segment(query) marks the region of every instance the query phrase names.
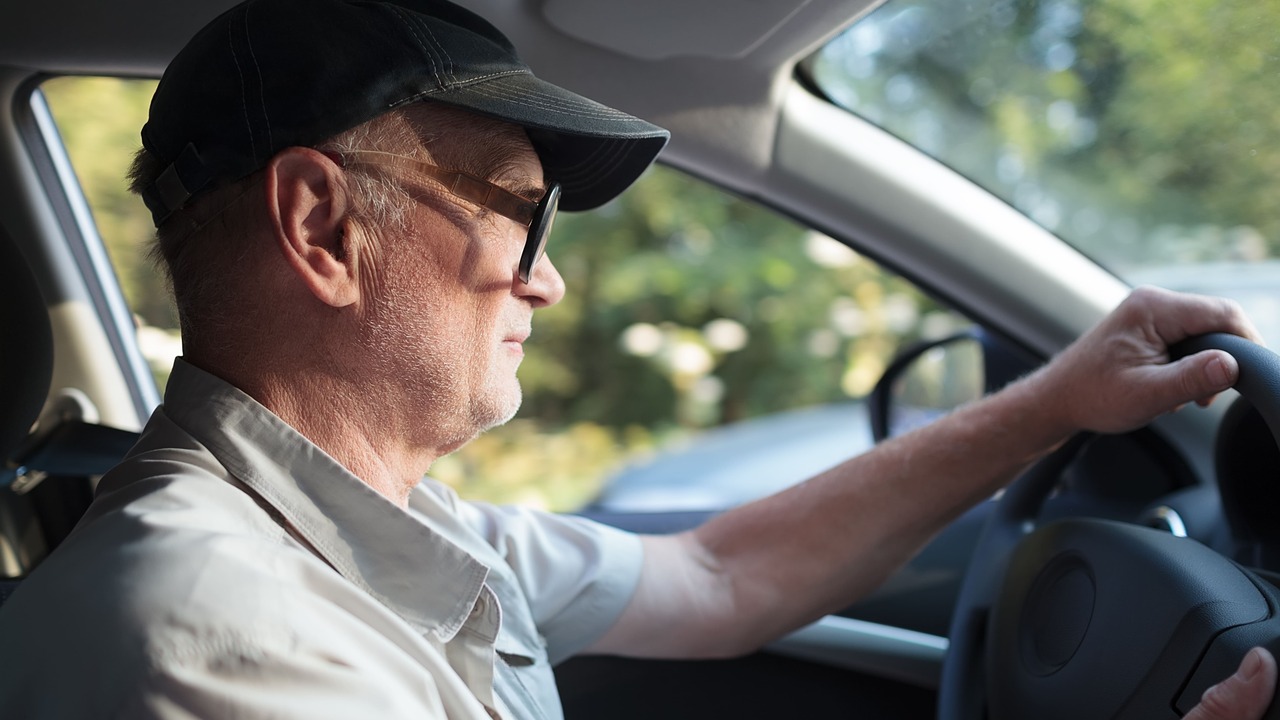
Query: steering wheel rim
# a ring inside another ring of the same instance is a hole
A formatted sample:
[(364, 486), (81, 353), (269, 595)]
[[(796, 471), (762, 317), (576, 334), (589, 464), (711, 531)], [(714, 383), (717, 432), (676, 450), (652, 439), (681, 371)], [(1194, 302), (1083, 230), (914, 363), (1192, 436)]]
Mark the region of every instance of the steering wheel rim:
[[(1045, 501), (1065, 469), (1094, 436), (1082, 432), (1039, 461), (1010, 484), (992, 510), (961, 585), (950, 628), (950, 645), (944, 660), (939, 696), (938, 720), (980, 720), (985, 717), (988, 699), (987, 646), (992, 609), (1005, 583), (1006, 568), (1018, 547), (1024, 544)], [(1193, 337), (1171, 348), (1171, 357), (1178, 358), (1209, 349), (1225, 350), (1236, 358), (1241, 370), (1235, 387), (1259, 413), (1280, 445), (1280, 356), (1239, 336), (1217, 333)]]

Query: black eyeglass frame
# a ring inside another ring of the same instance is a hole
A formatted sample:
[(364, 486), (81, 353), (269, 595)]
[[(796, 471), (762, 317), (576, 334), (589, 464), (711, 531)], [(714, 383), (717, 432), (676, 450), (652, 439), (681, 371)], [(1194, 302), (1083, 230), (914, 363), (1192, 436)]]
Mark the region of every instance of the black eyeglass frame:
[(324, 153), (344, 167), (368, 166), (397, 168), (417, 173), (430, 179), (454, 196), (467, 200), (527, 227), (528, 231), (518, 267), (518, 277), (526, 286), (530, 281), (533, 269), (545, 253), (546, 244), (558, 210), (561, 188), (559, 182), (551, 182), (540, 200), (534, 202), (490, 182), (462, 172), (446, 169), (412, 157), (378, 151), (351, 151), (344, 153)]

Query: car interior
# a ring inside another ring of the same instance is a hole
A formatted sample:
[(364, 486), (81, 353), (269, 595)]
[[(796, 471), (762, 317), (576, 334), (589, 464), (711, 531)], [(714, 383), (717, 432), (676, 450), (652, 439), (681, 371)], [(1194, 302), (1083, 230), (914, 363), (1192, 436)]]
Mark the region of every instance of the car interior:
[[(874, 718), (1087, 717), (1154, 717), (1149, 707), (1179, 718), (1192, 697), (1249, 642), (1275, 642), (1280, 595), (1269, 582), (1277, 561), (1268, 510), (1278, 497), (1265, 487), (1276, 465), (1275, 356), (1263, 352), (1249, 366), (1257, 384), (1240, 390), (1260, 412), (1229, 396), (1207, 408), (1188, 407), (1126, 435), (1094, 437), (1048, 459), (1009, 492), (964, 514), (880, 589), (850, 607), (744, 658), (693, 662), (579, 656), (556, 669), (567, 717), (788, 717), (822, 713)], [(910, 282), (925, 296), (972, 322), (972, 329), (894, 349), (898, 360), (878, 369), (868, 408), (878, 439), (899, 431), (892, 414), (912, 412), (901, 393), (914, 372), (966, 342), (978, 344), (980, 391), (992, 391), (1033, 369), (1096, 323), (1132, 289), (1130, 283), (1021, 210), (875, 122), (836, 105), (815, 83), (805, 63), (817, 50), (893, 0), (791, 0), (746, 4), (717, 0), (605, 3), (592, 0), (461, 0), (505, 32), (538, 76), (670, 129), (672, 138), (659, 163), (836, 240)], [(123, 454), (162, 395), (139, 345), (138, 329), (40, 87), (59, 75), (157, 79), (181, 44), (231, 0), (48, 0), (8, 4), (0, 15), (0, 333), (0, 455), (0, 603), (70, 531), (91, 500), (95, 480)], [(724, 507), (631, 510), (597, 506), (582, 513), (638, 533), (687, 530)], [(1087, 627), (1091, 618), (1099, 629), (1043, 640), (1024, 626)], [(1051, 641), (1068, 645), (1060, 664), (1043, 667), (1039, 646)], [(1249, 606), (1237, 616), (1214, 615), (1205, 596)], [(1021, 586), (1002, 585), (1005, 566), (1023, 569)], [(1120, 671), (1125, 665), (1151, 671), (1159, 686)], [(1051, 531), (1032, 543), (1018, 543), (1032, 526)], [(1134, 575), (1143, 562), (1168, 570)], [(1149, 628), (1141, 638), (1128, 634), (1135, 624)]]

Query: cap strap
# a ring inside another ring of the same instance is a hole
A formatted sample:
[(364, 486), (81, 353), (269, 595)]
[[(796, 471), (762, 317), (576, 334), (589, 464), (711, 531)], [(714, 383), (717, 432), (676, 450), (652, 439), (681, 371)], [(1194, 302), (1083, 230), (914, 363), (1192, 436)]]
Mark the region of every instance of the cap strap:
[(171, 164), (158, 176), (156, 180), (142, 191), (142, 199), (152, 213), (154, 223), (158, 228), (174, 212), (182, 207), (191, 196), (209, 183), (210, 175), (193, 144), (188, 143), (175, 161)]

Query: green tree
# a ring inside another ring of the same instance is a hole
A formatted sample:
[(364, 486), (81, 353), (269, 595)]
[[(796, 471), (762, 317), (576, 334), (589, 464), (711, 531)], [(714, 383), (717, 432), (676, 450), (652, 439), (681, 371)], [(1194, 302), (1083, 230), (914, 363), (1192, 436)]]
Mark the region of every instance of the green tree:
[[(1280, 114), (1268, 89), (1280, 70), (1280, 46), (1273, 31), (1280, 19), (1280, 5), (1240, 0), (1157, 3), (1144, 0), (1002, 0), (974, 3), (897, 0), (886, 5), (825, 48), (810, 67), (819, 83), (832, 97), (960, 170), (1115, 270), (1165, 262), (1171, 255), (1191, 253), (1205, 260), (1251, 258), (1280, 249), (1280, 217), (1270, 210), (1280, 176)], [(1262, 248), (1238, 240), (1263, 237)]]
[(146, 258), (154, 231), (150, 216), (141, 200), (126, 190), (125, 174), (140, 143), (140, 133), (156, 83), (152, 81), (95, 77), (64, 77), (48, 80), (41, 87), (55, 120), (129, 305), (146, 323), (162, 328), (177, 329), (177, 319), (161, 273)]

